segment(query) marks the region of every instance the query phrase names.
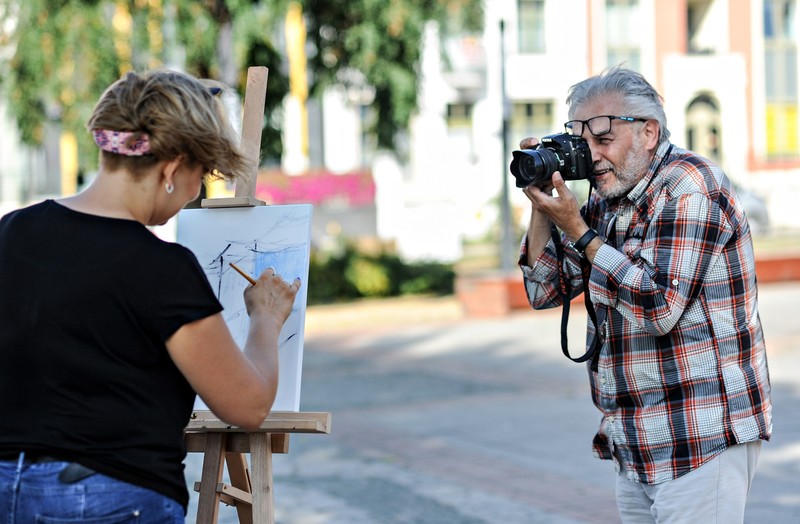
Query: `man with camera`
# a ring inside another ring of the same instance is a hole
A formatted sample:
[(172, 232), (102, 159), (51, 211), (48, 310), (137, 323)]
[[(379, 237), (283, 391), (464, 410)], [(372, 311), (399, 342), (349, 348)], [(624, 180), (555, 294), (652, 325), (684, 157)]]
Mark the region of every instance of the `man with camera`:
[[(593, 447), (597, 457), (614, 460), (618, 470), (615, 499), (623, 522), (743, 522), (745, 505), (763, 439), (768, 440), (772, 431), (770, 388), (766, 353), (758, 309), (755, 267), (750, 228), (732, 184), (716, 164), (671, 144), (660, 94), (638, 73), (618, 66), (572, 86), (567, 99), (570, 119), (563, 134), (523, 140), (510, 168), (532, 204), (530, 226), (522, 245), (520, 264), (532, 308), (568, 307), (570, 300), (584, 292), (588, 310), (587, 353), (576, 361), (586, 361), (594, 403), (603, 414)], [(582, 208), (563, 180), (589, 178), (594, 191)], [(561, 325), (565, 352), (566, 315)]]

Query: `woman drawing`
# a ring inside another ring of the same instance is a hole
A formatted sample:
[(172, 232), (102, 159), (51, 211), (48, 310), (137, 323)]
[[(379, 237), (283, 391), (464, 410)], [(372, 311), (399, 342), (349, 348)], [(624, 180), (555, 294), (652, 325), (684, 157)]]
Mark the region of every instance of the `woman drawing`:
[(238, 141), (209, 85), (188, 75), (161, 70), (142, 74), (129, 73), (105, 90), (87, 124), (100, 150), (100, 173), (88, 188), (77, 195), (43, 202), (8, 214), (0, 222), (0, 510), (4, 522), (67, 521), (162, 523), (184, 521), (188, 496), (183, 471), (183, 434), (197, 393), (222, 421), (247, 429), (259, 427), (275, 399), (278, 376), (277, 338), (300, 285), (299, 279), (290, 285), (268, 268), (244, 293), (251, 326), (244, 349), (236, 345), (220, 313), (222, 309), (195, 257), (185, 247), (158, 239), (146, 226), (163, 224), (197, 196), (207, 174), (236, 178), (247, 164), (237, 146)]

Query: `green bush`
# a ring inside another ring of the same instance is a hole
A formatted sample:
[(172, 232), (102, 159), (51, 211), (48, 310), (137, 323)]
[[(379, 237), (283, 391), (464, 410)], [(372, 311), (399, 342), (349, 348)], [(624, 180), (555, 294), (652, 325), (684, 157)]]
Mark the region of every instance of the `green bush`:
[(391, 288), (390, 279), (387, 268), (381, 265), (377, 261), (361, 256), (352, 258), (345, 271), (345, 277), (357, 290), (361, 296), (368, 297), (374, 297), (389, 296), (391, 293)]
[(455, 272), (452, 265), (435, 262), (422, 262), (406, 263), (396, 254), (385, 252), (374, 255), (359, 252), (352, 246), (347, 246), (338, 254), (323, 254), (316, 251), (312, 252), (309, 274), (308, 301), (309, 305), (349, 301), (369, 297), (388, 297), (404, 295), (423, 294), (445, 295), (452, 294), (454, 289)]

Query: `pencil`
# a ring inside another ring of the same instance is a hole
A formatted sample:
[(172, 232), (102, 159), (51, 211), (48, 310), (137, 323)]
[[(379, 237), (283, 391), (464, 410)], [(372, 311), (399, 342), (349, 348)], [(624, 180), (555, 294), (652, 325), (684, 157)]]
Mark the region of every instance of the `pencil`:
[(235, 263), (229, 262), (230, 266), (250, 282), (250, 284), (255, 285), (257, 284), (257, 281), (255, 280), (246, 273), (241, 269), (234, 264)]

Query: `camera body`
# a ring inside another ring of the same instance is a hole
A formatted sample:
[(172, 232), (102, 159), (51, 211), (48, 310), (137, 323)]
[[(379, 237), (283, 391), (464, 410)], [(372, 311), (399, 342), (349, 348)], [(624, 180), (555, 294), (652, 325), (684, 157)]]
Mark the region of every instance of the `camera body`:
[(587, 142), (583, 138), (565, 133), (544, 136), (537, 147), (533, 149), (516, 150), (512, 152), (513, 159), (510, 166), (511, 172), (516, 179), (516, 187), (523, 188), (533, 185), (543, 187), (549, 184), (553, 173), (559, 171), (564, 180), (572, 180), (589, 179), (593, 174), (593, 167), (592, 156)]

